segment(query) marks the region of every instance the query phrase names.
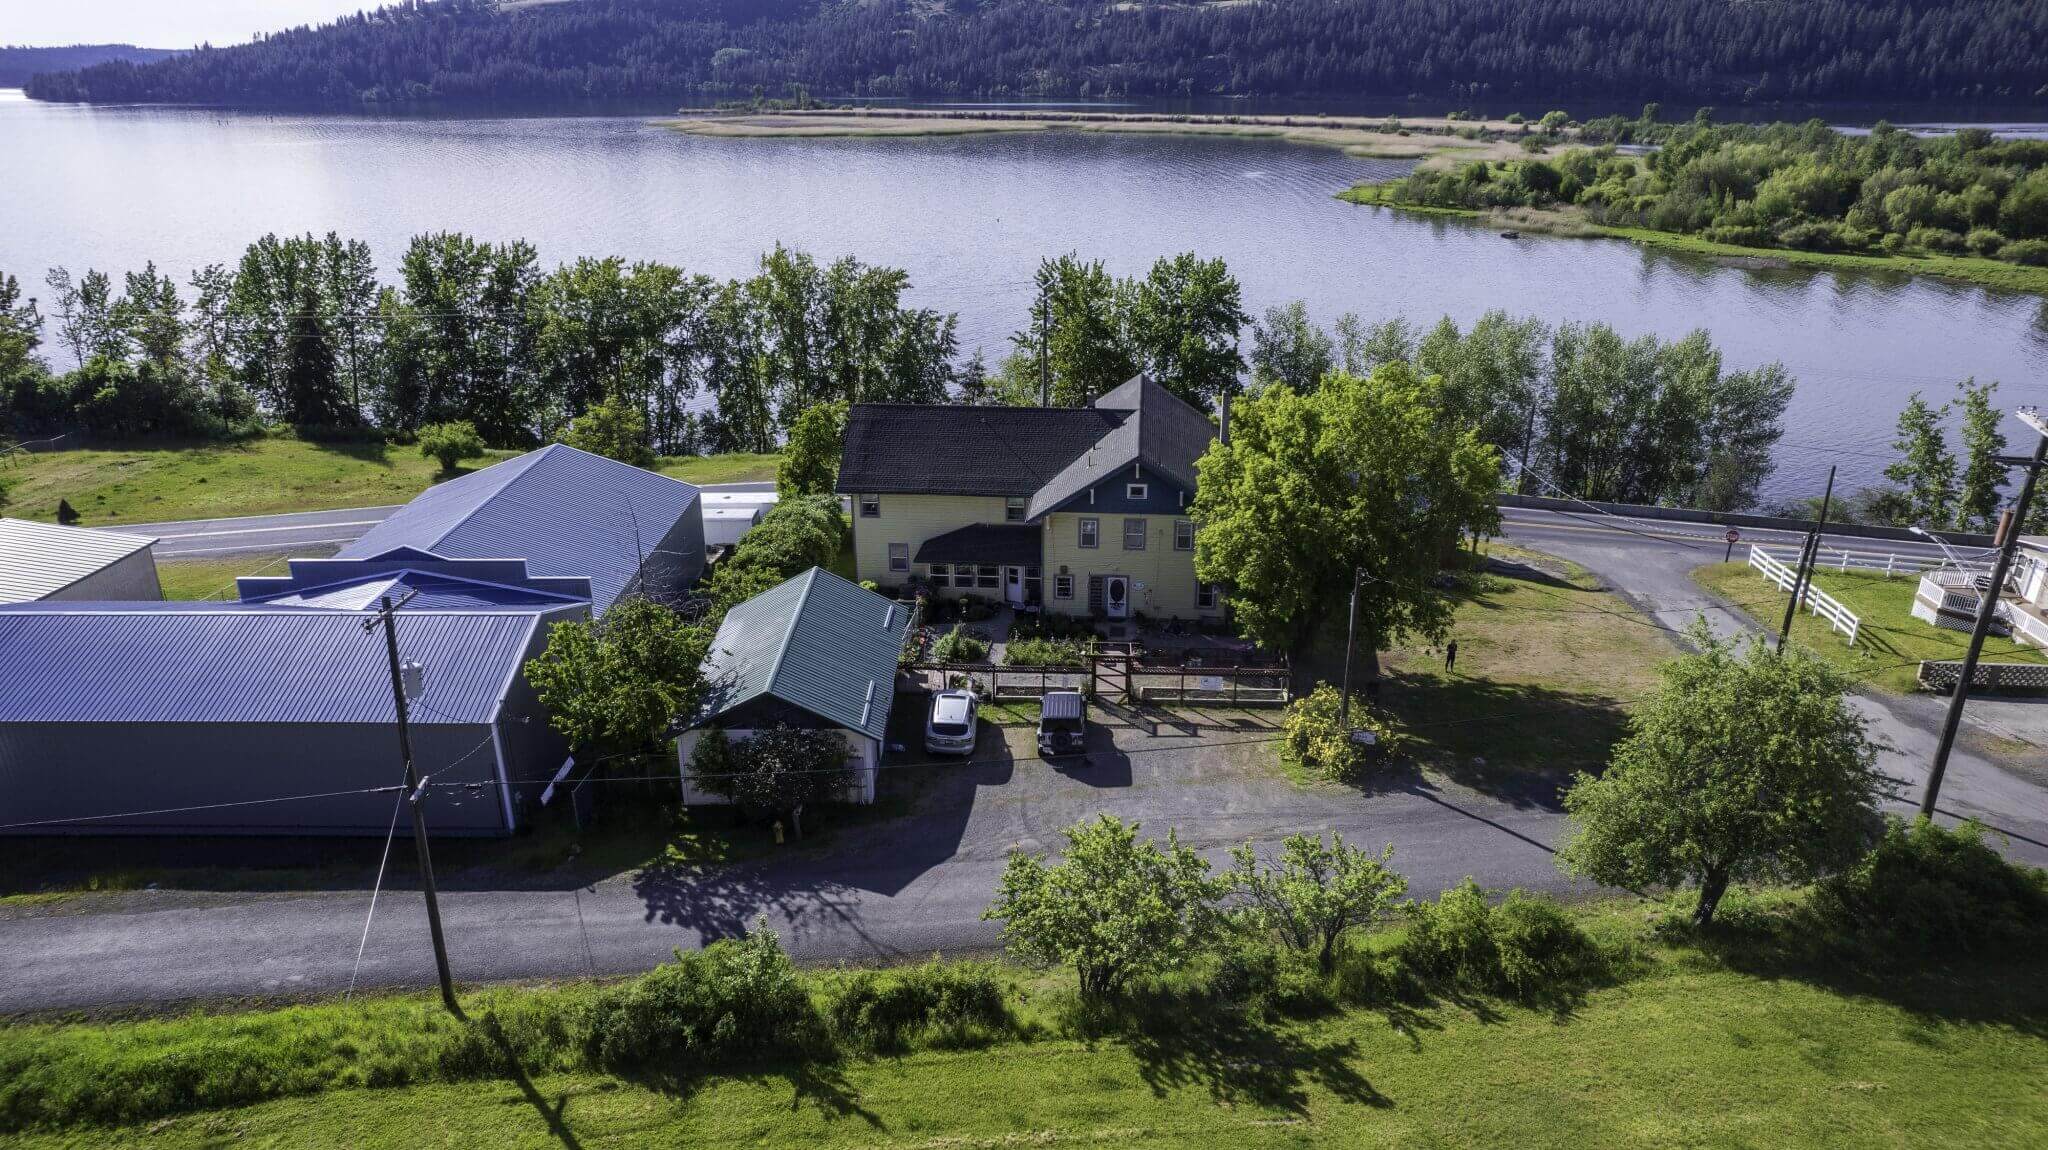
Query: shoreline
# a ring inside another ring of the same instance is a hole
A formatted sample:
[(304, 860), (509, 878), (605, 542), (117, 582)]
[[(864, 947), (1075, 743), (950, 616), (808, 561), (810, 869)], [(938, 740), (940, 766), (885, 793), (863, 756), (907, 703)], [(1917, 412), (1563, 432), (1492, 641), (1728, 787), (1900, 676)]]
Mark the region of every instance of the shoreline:
[(1702, 257), (1721, 265), (1748, 270), (1827, 270), (1932, 277), (2008, 292), (2048, 296), (2048, 268), (2031, 267), (1982, 258), (1935, 253), (1905, 255), (1823, 252), (1778, 248), (1757, 248), (1717, 243), (1693, 236), (1641, 228), (1623, 228), (1591, 223), (1565, 210), (1505, 209), (1475, 209), (1394, 203), (1385, 198), (1386, 183), (1359, 183), (1335, 196), (1349, 203), (1418, 215), (1458, 218), (1508, 230), (1581, 239), (1611, 239)]
[(1251, 138), (1336, 148), (1362, 158), (1403, 159), (1440, 163), (1518, 158), (1547, 153), (1572, 141), (1562, 135), (1539, 153), (1524, 151), (1520, 140), (1534, 133), (1533, 126), (1503, 121), (1325, 115), (1227, 115), (1045, 111), (882, 109), (808, 109), (753, 112), (685, 111), (654, 123), (685, 134), (724, 139), (858, 138), (918, 138), (935, 136), (1067, 131)]

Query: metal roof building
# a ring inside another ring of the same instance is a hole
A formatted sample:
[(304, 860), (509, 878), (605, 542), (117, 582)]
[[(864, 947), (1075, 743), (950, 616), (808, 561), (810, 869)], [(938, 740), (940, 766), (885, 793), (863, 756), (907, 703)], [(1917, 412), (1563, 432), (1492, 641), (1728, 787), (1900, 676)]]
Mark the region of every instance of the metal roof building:
[(711, 688), (705, 706), (677, 745), (685, 776), (685, 802), (718, 802), (689, 784), (686, 769), (702, 728), (716, 726), (736, 739), (755, 729), (775, 725), (839, 730), (848, 742), (850, 759), (859, 773), (857, 801), (870, 801), (893, 698), (899, 655), (909, 623), (908, 608), (824, 570), (815, 567), (727, 611), (703, 667)]
[(396, 796), (364, 791), (396, 785), (401, 773), (387, 654), (381, 634), (363, 629), (362, 595), (423, 590), (397, 617), (401, 657), (425, 665), (425, 688), (409, 708), (416, 765), (436, 783), (427, 816), (436, 833), (508, 834), (567, 752), (521, 673), (525, 660), (544, 648), (551, 622), (587, 615), (587, 601), (569, 595), (410, 570), (362, 573), (327, 587), (301, 587), (267, 602), (20, 604), (0, 608), (0, 664), (8, 669), (9, 690), (0, 691), (0, 833), (384, 834)]
[(161, 591), (152, 551), (154, 537), (61, 526), (10, 518), (0, 518), (0, 604), (46, 600), (161, 600)]
[(619, 597), (635, 591), (666, 602), (678, 599), (702, 574), (705, 553), (699, 492), (696, 486), (561, 444), (554, 444), (432, 487), (337, 553), (341, 559), (372, 559), (402, 550), (448, 559), (523, 559), (535, 576), (581, 576), (590, 580), (592, 609), (600, 615)]

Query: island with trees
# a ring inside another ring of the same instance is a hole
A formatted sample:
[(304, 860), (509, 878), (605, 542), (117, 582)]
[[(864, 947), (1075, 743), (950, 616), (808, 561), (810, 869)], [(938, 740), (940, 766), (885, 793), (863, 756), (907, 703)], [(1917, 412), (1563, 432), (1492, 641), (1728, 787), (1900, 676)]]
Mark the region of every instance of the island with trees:
[(1533, 142), (1571, 129), (1576, 147), (1506, 161), (1427, 162), (1399, 179), (1357, 186), (1343, 195), (1352, 202), (1485, 217), (1517, 229), (1624, 238), (1713, 255), (1757, 255), (1792, 263), (1883, 268), (1940, 275), (2016, 290), (2048, 291), (2048, 140), (2001, 139), (1980, 126), (1924, 137), (1882, 122), (1865, 135), (1844, 134), (1819, 120), (1758, 125), (1715, 122), (1707, 110), (1680, 124), (1660, 122), (1653, 104), (1634, 120), (1612, 117), (1574, 125), (1563, 112), (1549, 112), (1530, 135)]

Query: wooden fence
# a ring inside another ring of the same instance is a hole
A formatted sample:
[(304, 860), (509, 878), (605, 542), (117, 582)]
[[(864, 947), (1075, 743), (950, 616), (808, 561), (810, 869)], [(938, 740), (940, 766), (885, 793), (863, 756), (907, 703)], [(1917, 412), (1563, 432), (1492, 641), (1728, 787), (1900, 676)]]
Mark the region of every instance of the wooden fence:
[(1262, 664), (1251, 666), (1152, 665), (1127, 653), (1106, 653), (1092, 656), (1086, 665), (1036, 667), (916, 661), (902, 665), (901, 672), (912, 690), (936, 691), (963, 685), (994, 701), (1039, 701), (1048, 691), (1077, 690), (1091, 697), (1123, 702), (1195, 706), (1254, 707), (1282, 706), (1291, 700), (1289, 668)]

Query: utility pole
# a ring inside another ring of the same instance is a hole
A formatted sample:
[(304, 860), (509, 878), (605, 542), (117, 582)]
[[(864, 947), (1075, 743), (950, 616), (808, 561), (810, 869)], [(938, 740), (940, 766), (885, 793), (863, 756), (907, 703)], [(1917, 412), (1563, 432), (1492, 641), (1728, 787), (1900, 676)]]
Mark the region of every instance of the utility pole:
[(1811, 564), (1816, 560), (1819, 541), (1826, 525), (1836, 468), (1831, 465), (1819, 517), (1804, 543), (1794, 572), (1794, 581), (1778, 639), (1777, 650), (1782, 651), (1788, 641), (1790, 626), (1810, 575)]
[(2027, 468), (2023, 484), (2000, 543), (1989, 586), (1980, 595), (1979, 608), (1957, 682), (1950, 699), (1920, 807), (1921, 816), (1933, 818), (1941, 786), (1982, 647), (1992, 621), (2017, 545), (2044, 461), (2048, 459), (2048, 427), (2034, 408), (2021, 408), (2016, 415), (2040, 435), (2031, 457), (1998, 457), (1995, 461), (2009, 468), (2016, 466)]
[(364, 632), (372, 632), (381, 624), (385, 635), (400, 747), (404, 768), (405, 800), (410, 810), (415, 845), (423, 883), (430, 930), (442, 999), (449, 1012), (459, 1018), (464, 1015), (455, 996), (439, 910), (423, 808), (426, 792), (417, 774), (410, 743), (407, 691), (395, 633), (395, 614), (419, 592), (413, 590), (394, 606), (389, 595), (380, 597), (379, 606), (373, 617), (362, 622)]
[(1351, 671), (1355, 641), (1356, 619), (1359, 589), (1363, 574), (1362, 570), (1355, 570), (1350, 596), (1349, 615), (1347, 626), (1347, 638), (1342, 678), (1342, 696), (1340, 706), (1340, 728), (1349, 733), (1348, 717), (1351, 697)]

